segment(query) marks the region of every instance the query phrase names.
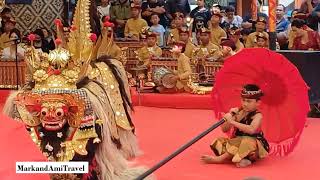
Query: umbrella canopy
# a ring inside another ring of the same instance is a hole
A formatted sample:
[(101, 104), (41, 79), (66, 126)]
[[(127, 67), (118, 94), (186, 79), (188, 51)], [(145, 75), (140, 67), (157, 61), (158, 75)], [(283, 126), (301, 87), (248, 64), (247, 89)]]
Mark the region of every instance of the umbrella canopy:
[(261, 100), (261, 104), (259, 108), (263, 115), (262, 128), (266, 138), (269, 142), (271, 146), (270, 150), (270, 154), (283, 156), (292, 152), (301, 134), (304, 127), (309, 109), (308, 94), (308, 88), (296, 67), (282, 55), (264, 48), (252, 48), (250, 49), (244, 49), (235, 55), (225, 60), (224, 66), (216, 76), (216, 81), (212, 92), (212, 96), (214, 101), (214, 110), (218, 118), (222, 112), (226, 112), (233, 107), (240, 107), (240, 93), (244, 84), (256, 84), (261, 88), (264, 94)]
[(32, 140), (25, 127), (24, 124), (9, 118), (3, 115), (0, 115), (0, 135), (1, 139), (0, 160), (0, 179), (3, 180), (48, 180), (50, 179), (48, 174), (16, 174), (16, 162), (22, 162), (27, 161), (36, 162), (34, 161), (40, 162), (44, 162), (48, 160), (44, 157), (39, 149), (36, 145)]

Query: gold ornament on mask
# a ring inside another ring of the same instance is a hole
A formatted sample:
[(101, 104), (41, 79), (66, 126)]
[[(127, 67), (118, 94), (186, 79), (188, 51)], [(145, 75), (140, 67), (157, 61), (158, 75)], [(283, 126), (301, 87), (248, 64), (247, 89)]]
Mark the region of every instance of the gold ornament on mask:
[(89, 14), (90, 0), (79, 0), (76, 6), (72, 26), (76, 28), (69, 33), (68, 43), (64, 40), (62, 29), (62, 22), (56, 19), (58, 39), (56, 41), (58, 47), (49, 53), (49, 54), (37, 51), (32, 47), (27, 50), (26, 55), (26, 63), (28, 67), (28, 74), (31, 74), (35, 82), (35, 90), (63, 89), (67, 90), (76, 89), (76, 82), (84, 76), (89, 65), (93, 57), (94, 44), (92, 39), (90, 39), (91, 35), (90, 18)]

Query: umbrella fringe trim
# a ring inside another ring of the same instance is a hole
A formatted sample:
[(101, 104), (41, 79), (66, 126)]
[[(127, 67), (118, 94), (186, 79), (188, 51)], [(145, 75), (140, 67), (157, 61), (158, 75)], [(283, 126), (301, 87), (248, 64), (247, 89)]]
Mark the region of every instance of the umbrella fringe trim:
[(293, 152), (294, 149), (299, 141), (300, 137), (302, 133), (302, 130), (295, 135), (295, 137), (288, 139), (278, 143), (269, 143), (270, 145), (269, 155), (276, 156), (286, 156), (292, 152)]

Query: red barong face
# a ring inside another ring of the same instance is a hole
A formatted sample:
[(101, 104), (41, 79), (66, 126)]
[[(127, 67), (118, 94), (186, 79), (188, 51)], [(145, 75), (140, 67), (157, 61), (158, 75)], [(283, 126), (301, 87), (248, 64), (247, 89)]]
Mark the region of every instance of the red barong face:
[(59, 102), (46, 102), (41, 105), (40, 119), (43, 127), (47, 130), (51, 131), (55, 131), (59, 130), (66, 124), (67, 120), (65, 114), (68, 114), (68, 108), (66, 105), (66, 104)]
[(83, 101), (76, 96), (71, 94), (50, 94), (42, 95), (30, 93), (20, 93), (16, 99), (17, 108), (21, 116), (22, 121), (29, 127), (41, 126), (49, 131), (57, 131), (61, 129), (68, 123), (68, 125), (74, 128), (78, 128), (84, 115), (84, 109), (85, 105)]

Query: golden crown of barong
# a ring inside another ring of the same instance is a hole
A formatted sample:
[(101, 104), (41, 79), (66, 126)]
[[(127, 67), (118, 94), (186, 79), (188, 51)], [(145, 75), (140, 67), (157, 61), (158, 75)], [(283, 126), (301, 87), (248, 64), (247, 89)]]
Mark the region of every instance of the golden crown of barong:
[(57, 29), (56, 49), (49, 52), (49, 54), (37, 51), (32, 46), (34, 40), (32, 34), (28, 36), (31, 43), (31, 48), (28, 49), (26, 55), (26, 62), (29, 70), (35, 83), (35, 90), (62, 89), (76, 89), (76, 82), (84, 76), (92, 58), (93, 60), (96, 56), (94, 49), (94, 43), (97, 39), (96, 35), (91, 33), (90, 20), (89, 14), (90, 0), (79, 0), (76, 7), (69, 37), (67, 44), (64, 39), (62, 31), (63, 26), (60, 20), (55, 20), (55, 22)]

